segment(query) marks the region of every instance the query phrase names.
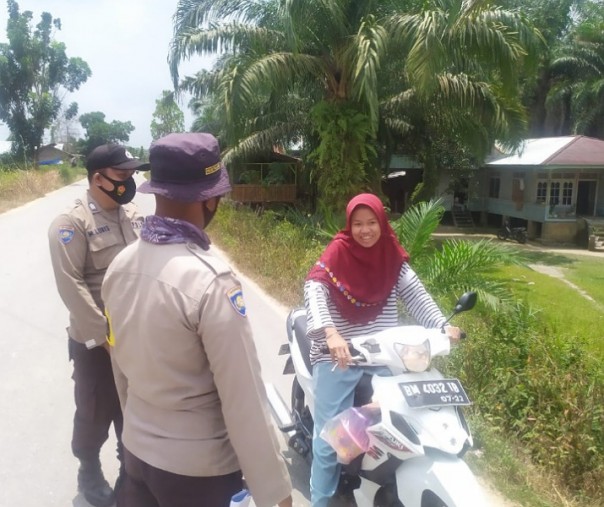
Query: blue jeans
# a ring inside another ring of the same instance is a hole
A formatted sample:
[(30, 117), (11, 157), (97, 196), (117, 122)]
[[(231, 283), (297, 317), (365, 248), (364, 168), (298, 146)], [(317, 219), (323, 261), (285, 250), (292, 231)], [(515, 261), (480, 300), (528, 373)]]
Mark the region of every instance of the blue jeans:
[(314, 412), (313, 455), (310, 484), (312, 507), (327, 507), (330, 498), (335, 494), (338, 483), (341, 469), (341, 465), (337, 462), (337, 455), (331, 446), (319, 436), (322, 429), (326, 422), (341, 412), (353, 406), (355, 389), (361, 378), (365, 372), (381, 375), (390, 375), (390, 371), (385, 368), (376, 368), (350, 367), (345, 370), (337, 368), (332, 372), (333, 362), (318, 362), (313, 367), (313, 388), (315, 405)]

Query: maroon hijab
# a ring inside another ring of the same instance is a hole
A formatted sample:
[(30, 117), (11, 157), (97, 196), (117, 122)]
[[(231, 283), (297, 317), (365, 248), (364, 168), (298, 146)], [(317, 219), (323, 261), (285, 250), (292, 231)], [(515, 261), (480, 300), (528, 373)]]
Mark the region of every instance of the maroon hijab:
[[(381, 201), (376, 195), (366, 193), (355, 196), (348, 204), (346, 211), (346, 228), (338, 233), (328, 245), (319, 259), (308, 274), (307, 279), (321, 282), (328, 286), (332, 298), (342, 317), (354, 324), (365, 324), (377, 317), (382, 310), (398, 278), (402, 264), (409, 260), (409, 255), (399, 243), (389, 223)], [(353, 239), (351, 232), (351, 215), (358, 206), (367, 206), (375, 213), (380, 225), (381, 235), (377, 243), (369, 248), (363, 247)]]

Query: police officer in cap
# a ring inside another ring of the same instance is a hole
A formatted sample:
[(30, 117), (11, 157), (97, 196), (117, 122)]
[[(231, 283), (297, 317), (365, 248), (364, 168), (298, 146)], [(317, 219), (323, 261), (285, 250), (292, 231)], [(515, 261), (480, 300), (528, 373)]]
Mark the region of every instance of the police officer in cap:
[(227, 172), (220, 159), (219, 145), (215, 137), (205, 133), (174, 133), (159, 139), (150, 146), (151, 179), (141, 185), (139, 191), (156, 194), (156, 213), (145, 219), (140, 239), (119, 253), (107, 271), (102, 290), (111, 326), (114, 345), (111, 352), (116, 383), (124, 412), (124, 442), (125, 479), (117, 495), (117, 507), (229, 507), (231, 497), (242, 489), (242, 473), (258, 507), (292, 507), (291, 485), (267, 407), (268, 403), (240, 283), (227, 264), (209, 252), (210, 241), (205, 231), (216, 211), (221, 197), (231, 190)]
[(108, 507), (115, 502), (114, 491), (104, 478), (99, 457), (101, 447), (107, 439), (112, 422), (118, 441), (118, 457), (121, 458), (121, 436), (123, 420), (113, 377), (107, 341), (108, 325), (101, 296), (101, 284), (107, 268), (115, 256), (128, 244), (135, 240), (144, 220), (131, 202), (137, 190), (133, 175), (136, 170), (148, 170), (149, 165), (133, 157), (124, 147), (114, 144), (105, 144), (93, 150), (87, 158), (86, 166), (88, 173), (89, 188), (85, 195), (76, 201), (72, 207), (54, 219), (49, 228), (50, 253), (58, 291), (70, 314), (68, 331), (69, 357), (73, 362), (73, 375), (76, 406), (72, 439), (72, 452), (80, 462), (77, 479), (78, 489), (94, 507)]

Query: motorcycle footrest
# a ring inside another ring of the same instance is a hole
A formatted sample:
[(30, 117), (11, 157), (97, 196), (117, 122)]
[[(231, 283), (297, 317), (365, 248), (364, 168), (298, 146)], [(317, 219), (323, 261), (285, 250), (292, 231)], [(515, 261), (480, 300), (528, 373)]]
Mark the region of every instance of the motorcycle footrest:
[(302, 435), (296, 432), (288, 441), (288, 446), (294, 450), (297, 453), (303, 457), (306, 457), (310, 451), (310, 447)]

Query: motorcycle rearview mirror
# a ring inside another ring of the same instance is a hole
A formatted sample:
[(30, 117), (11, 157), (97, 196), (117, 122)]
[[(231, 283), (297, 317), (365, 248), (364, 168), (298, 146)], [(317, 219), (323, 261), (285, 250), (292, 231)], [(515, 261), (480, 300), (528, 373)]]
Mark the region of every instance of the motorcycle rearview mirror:
[(456, 304), (452, 314), (445, 322), (442, 327), (443, 327), (456, 315), (462, 312), (468, 311), (472, 309), (475, 305), (477, 301), (477, 293), (473, 291), (468, 291), (461, 296), (458, 300)]
[(474, 307), (477, 301), (477, 293), (472, 291), (463, 294), (459, 299), (454, 309), (454, 314), (455, 314), (470, 310)]

